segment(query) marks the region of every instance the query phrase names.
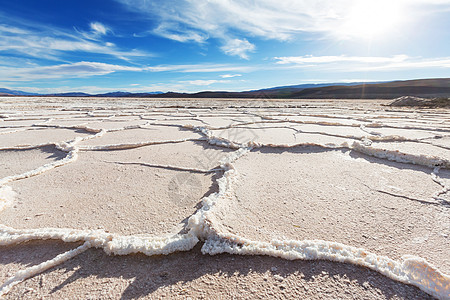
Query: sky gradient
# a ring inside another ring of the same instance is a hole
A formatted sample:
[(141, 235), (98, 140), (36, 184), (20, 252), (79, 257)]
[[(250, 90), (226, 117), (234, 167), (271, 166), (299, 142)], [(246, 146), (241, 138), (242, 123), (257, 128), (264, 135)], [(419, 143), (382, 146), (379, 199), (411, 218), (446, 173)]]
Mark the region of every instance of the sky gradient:
[(205, 90), (238, 91), (306, 83), (401, 80), (409, 79), (450, 77), (450, 0), (394, 0), (276, 1), (271, 0), (251, 1), (212, 0), (208, 1), (92, 0), (24, 0), (18, 1), (0, 0), (0, 87), (39, 93), (52, 93), (78, 91), (97, 93), (116, 91), (142, 92), (163, 91), (193, 92)]

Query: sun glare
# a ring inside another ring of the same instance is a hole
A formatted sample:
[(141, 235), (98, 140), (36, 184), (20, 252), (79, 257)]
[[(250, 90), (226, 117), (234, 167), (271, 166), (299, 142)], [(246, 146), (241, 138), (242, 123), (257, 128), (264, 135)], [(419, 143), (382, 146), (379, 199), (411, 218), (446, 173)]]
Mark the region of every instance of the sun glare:
[(401, 18), (401, 10), (398, 5), (396, 5), (394, 1), (385, 1), (381, 0), (379, 1), (358, 1), (353, 7), (349, 8), (349, 12), (344, 21), (341, 29), (340, 27), (341, 34), (348, 37), (352, 37), (368, 39), (374, 39), (386, 35), (398, 25)]

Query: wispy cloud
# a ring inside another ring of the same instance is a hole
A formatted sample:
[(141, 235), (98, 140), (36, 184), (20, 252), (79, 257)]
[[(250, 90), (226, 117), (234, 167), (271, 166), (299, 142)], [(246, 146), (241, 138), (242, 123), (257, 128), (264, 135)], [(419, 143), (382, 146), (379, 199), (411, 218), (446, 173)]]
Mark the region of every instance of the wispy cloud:
[(193, 73), (203, 73), (224, 72), (248, 72), (253, 71), (257, 69), (257, 67), (251, 66), (240, 65), (220, 64), (194, 64), (190, 65), (161, 65), (146, 67), (145, 70), (156, 72), (170, 72)]
[(350, 72), (359, 71), (375, 71), (398, 70), (410, 70), (428, 68), (450, 68), (450, 57), (435, 58), (429, 59), (417, 57), (410, 57), (406, 55), (397, 55), (389, 57), (352, 56), (316, 56), (309, 55), (305, 56), (277, 57), (273, 58), (277, 60), (276, 64), (285, 66), (287, 68), (306, 68), (320, 70), (330, 69), (329, 70)]
[(5, 25), (1, 25), (0, 23), (0, 32), (3, 34), (29, 34), (29, 31), (15, 27)]
[(55, 65), (51, 66), (43, 66), (27, 68), (0, 67), (0, 80), (5, 81), (30, 81), (38, 79), (71, 78), (79, 78), (104, 75), (119, 71), (131, 71), (135, 72), (144, 70), (142, 68), (109, 64), (94, 62), (79, 62), (75, 63)]
[(90, 27), (95, 34), (100, 35), (105, 35), (110, 29), (106, 26), (99, 22), (92, 22), (91, 24), (90, 22)]
[(94, 40), (98, 41), (102, 39), (102, 37), (113, 31), (107, 26), (99, 22), (93, 22), (89, 23), (90, 31), (83, 31), (76, 28), (74, 29), (79, 33), (85, 38), (89, 40)]
[(408, 55), (397, 55), (390, 57), (381, 57), (359, 56), (343, 56), (345, 55), (337, 56), (319, 56), (307, 55), (305, 56), (277, 57), (276, 58), (278, 64), (315, 64), (344, 62), (375, 63), (381, 63), (400, 62), (404, 61), (408, 59)]
[(115, 0), (122, 3), (129, 9), (148, 15), (149, 19), (157, 20), (159, 25), (151, 29), (154, 33), (164, 37), (182, 42), (196, 42), (203, 43), (209, 38), (214, 38), (222, 41), (221, 49), (227, 54), (247, 58), (250, 52), (256, 49), (255, 44), (248, 40), (253, 37), (258, 37), (264, 39), (289, 40), (300, 34), (305, 32), (322, 34), (326, 36), (338, 35), (345, 36), (346, 21), (354, 13), (350, 8), (373, 3), (381, 12), (392, 11), (395, 5), (397, 15), (393, 16), (393, 20), (399, 20), (403, 17), (414, 17), (410, 11), (417, 11), (421, 12), (446, 9), (450, 8), (450, 1), (444, 0), (399, 0), (395, 1), (379, 0), (319, 0), (315, 1), (301, 0), (262, 0), (258, 1), (248, 0), (225, 0), (203, 1), (179, 0), (157, 0), (153, 1), (141, 0)]
[[(71, 31), (62, 30), (58, 28), (54, 28), (42, 24), (10, 18), (8, 23), (16, 25), (4, 25), (0, 24), (0, 51), (5, 51), (12, 54), (40, 59), (63, 61), (63, 54), (73, 52), (81, 52), (101, 54), (110, 56), (127, 61), (134, 57), (153, 56), (149, 53), (133, 49), (134, 50), (122, 50), (112, 43), (102, 40), (101, 37), (111, 31), (108, 27), (98, 22), (93, 22), (89, 24), (91, 31), (87, 32), (82, 32), (75, 29)], [(0, 17), (4, 17), (1, 13)]]
[(363, 69), (368, 71), (387, 70), (410, 70), (417, 69), (432, 68), (443, 69), (441, 68), (450, 69), (450, 57), (445, 57), (443, 58), (423, 59), (415, 60), (411, 60), (400, 62), (393, 62), (383, 65), (373, 66), (369, 66)]
[[(85, 78), (95, 76), (101, 76), (121, 71), (132, 72), (168, 72), (191, 73), (209, 73), (229, 71), (244, 71), (251, 70), (251, 67), (230, 65), (212, 64), (184, 65), (141, 66), (129, 66), (96, 62), (81, 61), (83, 62), (70, 63), (47, 66), (38, 66), (24, 67), (20, 68), (9, 66), (0, 67), (0, 81), (8, 82), (23, 81), (32, 81), (42, 79), (71, 78)], [(227, 80), (196, 80), (194, 81), (186, 81), (182, 82), (192, 85), (208, 85), (219, 82), (223, 83)]]
[(153, 30), (153, 34), (154, 33), (160, 36), (180, 42), (189, 42), (191, 41), (199, 43), (203, 43), (207, 38), (208, 40), (208, 35), (204, 33), (193, 30), (186, 29), (181, 27), (180, 24), (171, 22), (163, 22), (158, 27)]
[(180, 83), (186, 83), (190, 85), (201, 86), (208, 86), (213, 84), (222, 83), (228, 83), (231, 81), (227, 80), (192, 80), (188, 81), (180, 81)]
[(255, 51), (256, 47), (246, 39), (230, 39), (225, 42), (225, 43), (221, 48), (226, 54), (238, 56), (244, 59), (248, 59), (248, 52), (252, 52)]
[(224, 74), (219, 76), (222, 78), (230, 78), (243, 76), (240, 74)]
[[(11, 86), (5, 85), (6, 88), (20, 90), (28, 92), (44, 94), (59, 93), (71, 92), (76, 91), (80, 91), (91, 94), (97, 94), (118, 91), (123, 91), (135, 93), (154, 92), (158, 91), (165, 92), (173, 91), (176, 92), (196, 92), (203, 89), (202, 87), (217, 84), (226, 84), (231, 82), (229, 81), (220, 81), (198, 80), (192, 80), (190, 81), (179, 81), (148, 84), (147, 85), (141, 84), (131, 84), (126, 86), (104, 87), (86, 85), (82, 86), (65, 86), (51, 87), (31, 87), (15, 85)], [(210, 90), (223, 90), (220, 86), (217, 88), (207, 88)]]

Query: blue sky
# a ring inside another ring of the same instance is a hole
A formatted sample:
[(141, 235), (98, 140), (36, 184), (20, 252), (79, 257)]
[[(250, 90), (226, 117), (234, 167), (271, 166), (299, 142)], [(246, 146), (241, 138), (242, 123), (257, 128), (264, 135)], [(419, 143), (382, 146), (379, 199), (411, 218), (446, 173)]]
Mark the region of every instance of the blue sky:
[(22, 0), (18, 1), (0, 0), (0, 87), (43, 93), (78, 91), (93, 93), (116, 91), (144, 92), (149, 91), (175, 91), (192, 92), (204, 90), (219, 90), (238, 91), (285, 85), (308, 83), (363, 81), (376, 81), (450, 77), (450, 0), (308, 0), (265, 0), (255, 1), (209, 0), (162, 1), (138, 0)]

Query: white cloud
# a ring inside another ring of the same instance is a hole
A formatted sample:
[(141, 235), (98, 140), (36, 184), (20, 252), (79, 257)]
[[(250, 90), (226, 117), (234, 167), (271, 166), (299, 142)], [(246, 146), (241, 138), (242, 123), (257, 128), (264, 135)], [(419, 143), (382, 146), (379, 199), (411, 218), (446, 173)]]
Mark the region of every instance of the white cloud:
[(110, 29), (101, 23), (99, 22), (92, 22), (91, 24), (90, 22), (90, 27), (94, 34), (101, 35), (105, 35), (109, 30)]
[(248, 59), (248, 52), (252, 52), (255, 51), (255, 46), (249, 42), (245, 39), (230, 39), (225, 42), (225, 44), (221, 48), (226, 54), (238, 56), (244, 59)]
[(205, 84), (199, 84), (201, 81), (192, 80), (193, 84), (188, 81), (182, 81), (159, 83), (144, 85), (130, 85), (110, 87), (88, 86), (63, 86), (48, 88), (41, 88), (22, 86), (11, 86), (5, 85), (6, 88), (28, 92), (44, 94), (61, 93), (79, 91), (91, 94), (97, 94), (118, 91), (124, 91), (133, 93), (156, 92), (156, 91), (167, 92), (171, 91), (176, 92), (196, 92), (203, 89), (202, 86), (207, 86), (214, 83), (205, 82)]
[(240, 74), (224, 74), (219, 76), (222, 78), (230, 78), (243, 76)]
[(43, 66), (27, 68), (22, 68), (0, 67), (0, 80), (7, 81), (30, 81), (38, 79), (67, 78), (81, 78), (108, 74), (119, 71), (142, 71), (142, 68), (117, 65), (94, 62), (77, 62), (77, 63), (48, 66)]
[[(112, 43), (103, 41), (99, 38), (111, 30), (106, 26), (98, 22), (94, 22), (90, 24), (91, 31), (86, 33), (75, 30), (71, 31), (65, 31), (45, 25), (22, 20), (9, 18), (5, 20), (14, 25), (4, 25), (0, 24), (0, 51), (6, 51), (31, 57), (42, 59), (61, 61), (61, 56), (66, 52), (78, 51), (108, 55), (117, 58), (128, 61), (133, 57), (152, 56), (152, 54), (146, 52), (135, 50), (125, 51), (120, 49)], [(0, 17), (5, 17), (1, 13)]]
[(430, 68), (450, 68), (450, 57), (443, 58), (423, 59), (416, 60), (412, 60), (401, 62), (394, 62), (387, 64), (383, 65), (363, 67), (362, 69), (367, 71), (398, 70), (402, 70)]
[[(224, 44), (221, 49), (229, 55), (236, 55), (244, 58), (248, 57), (248, 53), (256, 49), (252, 43), (244, 38), (258, 37), (264, 39), (289, 40), (301, 33), (307, 32), (342, 38), (349, 38), (356, 33), (361, 39), (364, 35), (363, 29), (375, 29), (387, 22), (399, 23), (403, 19), (415, 19), (418, 15), (429, 12), (444, 11), (450, 9), (450, 1), (444, 0), (398, 0), (394, 1), (382, 0), (281, 0), (218, 0), (204, 1), (182, 0), (116, 0), (132, 10), (148, 15), (149, 19), (159, 22), (156, 28), (147, 28), (164, 37), (182, 42), (197, 42), (202, 43), (209, 38), (219, 39)], [(355, 32), (348, 32), (348, 25), (355, 23), (353, 7), (360, 7), (369, 17), (369, 24), (365, 24)], [(383, 19), (387, 12), (391, 12), (391, 20)], [(376, 11), (376, 16), (370, 15)]]
[[(120, 71), (135, 72), (169, 72), (192, 73), (206, 73), (230, 71), (247, 71), (252, 69), (250, 67), (229, 65), (213, 64), (183, 65), (144, 66), (128, 66), (95, 62), (82, 61), (82, 62), (71, 63), (46, 66), (40, 66), (34, 65), (27, 67), (18, 68), (14, 66), (0, 66), (0, 80), (5, 82), (24, 81), (31, 81), (39, 79), (72, 78), (84, 78), (94, 76), (101, 76)], [(223, 83), (227, 80), (196, 80), (192, 81), (182, 81), (192, 85), (209, 85), (215, 83)]]
[(190, 81), (180, 81), (180, 83), (186, 83), (191, 85), (200, 86), (207, 86), (218, 83), (228, 83), (231, 81), (227, 80), (192, 80)]
[(29, 32), (27, 30), (11, 26), (4, 25), (0, 24), (0, 33), (3, 34), (28, 34)]
[(276, 60), (278, 60), (277, 64), (315, 64), (328, 63), (349, 62), (372, 63), (378, 63), (401, 62), (407, 60), (409, 56), (403, 55), (397, 55), (390, 57), (379, 57), (357, 56), (343, 56), (345, 55), (337, 56), (319, 56), (305, 55), (307, 56), (285, 57), (275, 57)]
[(410, 57), (406, 55), (397, 55), (389, 57), (378, 57), (346, 56), (318, 56), (306, 55), (308, 56), (284, 57), (275, 57), (278, 65), (281, 65), (286, 68), (312, 68), (316, 70), (329, 70), (350, 72), (359, 71), (375, 71), (398, 70), (410, 70), (428, 68), (450, 68), (450, 57), (434, 58), (428, 59), (417, 57)]
[(185, 30), (181, 29), (177, 23), (161, 23), (158, 27), (153, 30), (153, 34), (154, 33), (163, 37), (174, 40), (180, 42), (189, 42), (191, 41), (199, 43), (202, 43), (209, 37), (205, 34), (192, 30)]
[(201, 73), (224, 72), (247, 72), (252, 71), (256, 69), (255, 67), (235, 65), (223, 64), (195, 64), (191, 65), (162, 65), (147, 67), (144, 69), (153, 72), (171, 72), (192, 73)]
[(76, 27), (75, 30), (81, 35), (85, 38), (89, 40), (101, 41), (102, 37), (108, 34), (108, 32), (112, 32), (112, 30), (107, 26), (99, 22), (92, 22), (89, 24), (90, 30), (91, 31), (86, 31), (78, 30)]

